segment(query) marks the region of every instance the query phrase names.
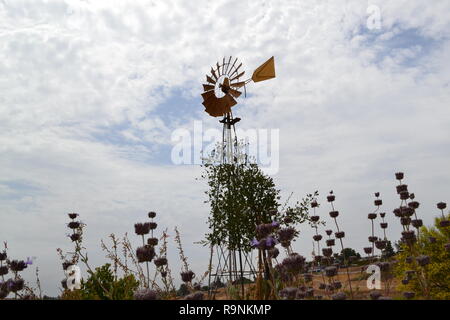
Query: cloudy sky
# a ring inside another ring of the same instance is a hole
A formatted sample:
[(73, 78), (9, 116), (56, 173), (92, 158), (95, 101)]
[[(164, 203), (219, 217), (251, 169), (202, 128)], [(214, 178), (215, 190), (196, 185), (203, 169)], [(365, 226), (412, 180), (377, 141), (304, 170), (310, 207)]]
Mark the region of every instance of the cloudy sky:
[[(373, 208), (373, 192), (380, 191), (390, 225), (389, 238), (398, 239), (400, 228), (391, 211), (398, 203), (393, 172), (403, 170), (407, 182), (421, 204), (419, 215), (428, 225), (437, 214), (435, 203), (450, 200), (450, 124), (450, 2), (446, 0), (372, 1), (316, 1), (164, 1), (0, 0), (0, 241), (8, 241), (10, 256), (16, 258), (36, 257), (35, 264), (23, 274), (32, 283), (35, 266), (39, 266), (44, 293), (55, 295), (63, 275), (55, 248), (70, 249), (70, 241), (66, 236), (67, 212), (77, 211), (87, 225), (85, 240), (93, 266), (106, 262), (99, 243), (111, 233), (122, 235), (128, 231), (135, 244), (140, 240), (132, 233), (134, 222), (145, 221), (148, 210), (156, 210), (159, 229), (179, 227), (190, 263), (198, 274), (207, 269), (208, 249), (196, 244), (207, 230), (208, 207), (204, 202), (205, 183), (198, 180), (202, 169), (197, 165), (174, 165), (171, 160), (171, 133), (180, 128), (192, 130), (194, 121), (202, 121), (205, 128), (218, 128), (217, 120), (204, 113), (200, 94), (205, 75), (217, 60), (229, 55), (238, 56), (248, 73), (270, 57), (275, 55), (277, 79), (250, 85), (248, 98), (242, 98), (233, 112), (244, 120), (238, 125), (245, 129), (279, 129), (279, 172), (273, 176), (285, 199), (292, 191), (294, 201), (315, 190), (321, 191), (320, 202), (329, 190), (335, 190), (342, 225), (347, 235), (344, 243), (361, 251), (366, 244), (370, 226), (366, 216)], [(301, 236), (294, 248), (308, 257), (312, 251), (310, 226), (300, 226)], [(175, 247), (171, 244), (169, 258), (176, 274), (180, 268)], [(318, 213), (328, 220), (328, 206), (324, 202)]]

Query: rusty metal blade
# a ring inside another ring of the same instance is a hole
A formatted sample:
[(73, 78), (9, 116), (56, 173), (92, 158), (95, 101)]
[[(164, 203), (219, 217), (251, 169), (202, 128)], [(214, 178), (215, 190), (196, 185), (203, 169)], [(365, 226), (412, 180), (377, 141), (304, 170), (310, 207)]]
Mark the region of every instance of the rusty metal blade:
[(243, 72), (239, 74), (230, 80), (231, 81), (233, 81), (239, 78), (245, 74), (245, 71), (243, 71)]
[(214, 85), (204, 84), (203, 83), (203, 87), (204, 91), (207, 91), (215, 89), (215, 86)]

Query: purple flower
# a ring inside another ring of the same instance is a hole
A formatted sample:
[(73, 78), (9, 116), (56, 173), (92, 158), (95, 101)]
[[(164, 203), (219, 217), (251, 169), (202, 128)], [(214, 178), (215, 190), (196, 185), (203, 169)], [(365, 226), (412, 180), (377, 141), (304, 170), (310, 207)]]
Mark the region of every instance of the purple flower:
[(270, 249), (274, 247), (277, 243), (277, 241), (271, 236), (270, 236), (266, 238), (266, 244), (265, 242), (266, 248)]
[(33, 263), (33, 259), (29, 257), (27, 257), (27, 259), (25, 263), (27, 265), (32, 265)]
[(252, 248), (257, 248), (259, 244), (259, 241), (254, 238), (255, 239), (251, 240), (250, 244)]
[(278, 228), (280, 225), (280, 223), (276, 221), (273, 221), (271, 224), (272, 227), (274, 228)]

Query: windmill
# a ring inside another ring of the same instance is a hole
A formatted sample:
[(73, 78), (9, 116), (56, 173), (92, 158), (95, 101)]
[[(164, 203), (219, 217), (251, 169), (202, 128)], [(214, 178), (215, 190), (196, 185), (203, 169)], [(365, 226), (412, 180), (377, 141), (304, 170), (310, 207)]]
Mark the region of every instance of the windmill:
[[(223, 164), (238, 164), (238, 143), (235, 126), (241, 119), (233, 116), (232, 108), (236, 106), (238, 102), (237, 99), (241, 96), (243, 92), (246, 97), (246, 86), (251, 82), (258, 82), (270, 79), (275, 78), (275, 68), (274, 57), (272, 57), (255, 70), (250, 78), (244, 80), (245, 71), (241, 69), (242, 65), (237, 58), (228, 57), (228, 59), (223, 58), (222, 62), (217, 62), (215, 66), (211, 67), (210, 73), (206, 75), (206, 81), (203, 85), (204, 92), (201, 94), (206, 112), (213, 117), (223, 117), (219, 122), (223, 124), (223, 131), (221, 149), (221, 157), (220, 162)], [(252, 263), (252, 258), (240, 250), (237, 252), (221, 246), (217, 246), (216, 251), (218, 261), (214, 274), (212, 271), (212, 262), (215, 248), (211, 247), (209, 280), (210, 296), (214, 286), (224, 278), (232, 283), (236, 283), (240, 279), (242, 291), (242, 295), (244, 295), (244, 275), (256, 276), (256, 273)], [(210, 281), (214, 278), (213, 282)]]

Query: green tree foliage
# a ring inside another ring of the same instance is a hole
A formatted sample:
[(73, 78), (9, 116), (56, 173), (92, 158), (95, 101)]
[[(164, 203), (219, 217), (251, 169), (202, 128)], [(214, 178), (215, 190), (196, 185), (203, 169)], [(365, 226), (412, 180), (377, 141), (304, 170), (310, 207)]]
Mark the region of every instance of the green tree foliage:
[(278, 211), (273, 217), (268, 213), (272, 209), (277, 209), (279, 206), (278, 200), (280, 199), (279, 192), (276, 188), (272, 178), (265, 175), (256, 164), (206, 164), (203, 177), (208, 181), (209, 190), (206, 192), (211, 208), (210, 216), (208, 220), (211, 232), (206, 235), (207, 241), (212, 244), (227, 244), (228, 248), (234, 250), (241, 248), (246, 251), (250, 250), (250, 241), (255, 237), (255, 226), (261, 223), (267, 223), (274, 219), (280, 218)]
[[(417, 244), (421, 254), (430, 256), (430, 264), (424, 267), (418, 267), (416, 263), (409, 264), (405, 262), (408, 252), (405, 247), (398, 253), (397, 257), (398, 263), (395, 271), (398, 278), (403, 279), (406, 270), (416, 270), (424, 273), (429, 298), (446, 300), (450, 299), (450, 252), (446, 250), (444, 245), (450, 242), (450, 227), (442, 227), (439, 225), (441, 218), (435, 218), (434, 227), (422, 227), (420, 230), (420, 236)], [(401, 285), (400, 289), (406, 291), (413, 291), (417, 294), (424, 294), (423, 285), (417, 280), (417, 276), (412, 278), (407, 285)], [(434, 241), (429, 241), (431, 236)]]
[(391, 241), (387, 241), (387, 243), (386, 248), (382, 250), (382, 259), (388, 259), (394, 256), (395, 256), (395, 251), (392, 245)]
[(343, 262), (344, 261), (348, 261), (350, 257), (355, 256), (357, 261), (358, 260), (361, 259), (361, 255), (355, 250), (351, 248), (344, 248), (338, 257), (339, 261)]
[(110, 268), (111, 264), (106, 264), (95, 269), (95, 277), (91, 275), (87, 280), (82, 282), (82, 286), (80, 290), (69, 291), (67, 290), (62, 294), (62, 299), (105, 300), (110, 298), (105, 294), (104, 289), (108, 290), (111, 294), (113, 300), (132, 300), (134, 292), (138, 287), (139, 283), (133, 275), (127, 275), (117, 280)]

